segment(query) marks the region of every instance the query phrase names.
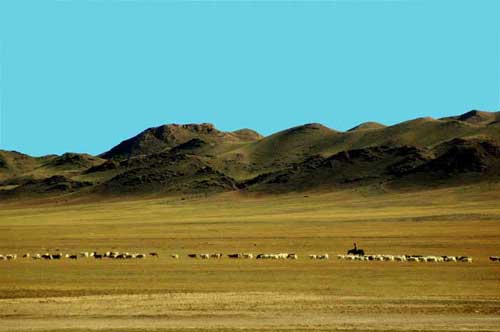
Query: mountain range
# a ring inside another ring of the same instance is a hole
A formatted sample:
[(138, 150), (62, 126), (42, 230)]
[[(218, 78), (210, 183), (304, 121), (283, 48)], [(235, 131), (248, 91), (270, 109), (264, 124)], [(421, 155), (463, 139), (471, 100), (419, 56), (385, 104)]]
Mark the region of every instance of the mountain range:
[(211, 124), (170, 124), (147, 129), (97, 156), (73, 153), (34, 157), (14, 151), (0, 150), (0, 198), (4, 200), (62, 195), (80, 197), (84, 195), (110, 196), (156, 194), (191, 194), (230, 191), (280, 193), (316, 190), (333, 190), (358, 186), (372, 186), (386, 190), (417, 190), (438, 186), (451, 186), (481, 182), (500, 182), (500, 112), (473, 111), (457, 116), (436, 119), (428, 117), (411, 120), (390, 126), (374, 122), (363, 123), (345, 132), (337, 131), (317, 123), (306, 124), (281, 131), (265, 137), (250, 128), (229, 132), (220, 131)]

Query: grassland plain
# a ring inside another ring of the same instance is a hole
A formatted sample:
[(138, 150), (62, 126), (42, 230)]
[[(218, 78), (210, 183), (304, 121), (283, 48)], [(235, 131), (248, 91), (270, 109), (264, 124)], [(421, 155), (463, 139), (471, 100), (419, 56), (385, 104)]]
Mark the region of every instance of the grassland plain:
[[(53, 252), (57, 249), (63, 252), (101, 251), (160, 252), (160, 259), (118, 261), (114, 260), (40, 261), (26, 260), (0, 261), (0, 331), (298, 331), (303, 330), (334, 331), (500, 331), (500, 264), (490, 262), (487, 256), (500, 254), (500, 185), (475, 185), (425, 191), (400, 193), (384, 193), (367, 190), (279, 195), (246, 195), (231, 193), (202, 197), (143, 197), (139, 199), (65, 201), (61, 198), (44, 202), (14, 201), (0, 205), (0, 253)], [(369, 253), (407, 254), (468, 255), (474, 258), (473, 263), (419, 263), (312, 261), (304, 257), (311, 253), (344, 253), (355, 242)], [(186, 258), (187, 254), (197, 252), (295, 252), (301, 257), (296, 261), (214, 260), (194, 260)], [(178, 261), (168, 258), (172, 252), (182, 256)]]

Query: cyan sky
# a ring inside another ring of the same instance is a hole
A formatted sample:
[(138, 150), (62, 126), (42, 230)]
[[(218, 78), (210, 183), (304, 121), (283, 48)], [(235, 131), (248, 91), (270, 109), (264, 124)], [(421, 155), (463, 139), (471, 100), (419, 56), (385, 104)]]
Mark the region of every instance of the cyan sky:
[(149, 127), (169, 123), (213, 122), (220, 130), (233, 130), (246, 127), (268, 134), (299, 124), (317, 121), (340, 131), (365, 121), (376, 121), (388, 124), (423, 116), (442, 117), (475, 109), (500, 110), (500, 1), (331, 1), (273, 2), (93, 1), (44, 1), (0, 0), (0, 37), (1, 149), (12, 149), (35, 155), (73, 151), (97, 154)]

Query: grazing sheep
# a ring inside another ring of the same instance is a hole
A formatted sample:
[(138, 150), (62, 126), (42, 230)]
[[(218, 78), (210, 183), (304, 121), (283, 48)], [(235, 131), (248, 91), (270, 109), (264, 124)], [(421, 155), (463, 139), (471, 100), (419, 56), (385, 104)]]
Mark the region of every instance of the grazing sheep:
[(177, 254), (173, 254), (172, 253), (171, 258), (175, 259), (179, 259), (179, 255)]
[(294, 253), (290, 253), (292, 254), (288, 254), (287, 259), (291, 259), (295, 260), (298, 259), (298, 255)]
[(472, 263), (472, 258), (467, 256), (462, 256), (457, 259), (461, 262), (468, 263)]
[(27, 253), (23, 255), (22, 258), (30, 258), (30, 253)]
[(247, 259), (253, 259), (253, 257), (254, 257), (252, 253), (243, 253), (242, 256), (242, 258)]
[(119, 254), (119, 252), (109, 252), (109, 255), (105, 255), (108, 254), (107, 252), (104, 256), (105, 257), (113, 259), (116, 258)]
[(154, 257), (159, 258), (159, 254), (156, 252), (151, 252), (148, 254), (152, 257)]
[(237, 253), (235, 254), (229, 254), (228, 255), (227, 254), (228, 258), (237, 259), (242, 258), (241, 254)]
[(500, 257), (498, 256), (491, 256), (488, 258), (492, 261), (500, 261)]
[(220, 259), (224, 256), (223, 255), (222, 253), (212, 253), (214, 254), (210, 254), (210, 258)]
[(271, 259), (272, 254), (271, 256), (271, 254), (266, 254), (263, 253), (256, 255), (256, 259)]
[(198, 255), (196, 254), (188, 254), (187, 256), (190, 258), (197, 258)]
[(210, 254), (199, 254), (199, 257), (202, 259), (208, 259), (210, 258)]

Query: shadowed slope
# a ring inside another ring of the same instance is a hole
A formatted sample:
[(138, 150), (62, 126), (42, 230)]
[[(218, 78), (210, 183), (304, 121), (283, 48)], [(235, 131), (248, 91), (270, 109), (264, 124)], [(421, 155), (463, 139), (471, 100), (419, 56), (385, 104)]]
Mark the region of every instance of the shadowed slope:
[(237, 182), (231, 178), (211, 167), (201, 159), (192, 155), (165, 153), (161, 153), (142, 157), (138, 157), (132, 158), (120, 164), (121, 168), (125, 170), (104, 183), (97, 188), (97, 192), (110, 194), (139, 193), (188, 193), (228, 191), (237, 189)]

